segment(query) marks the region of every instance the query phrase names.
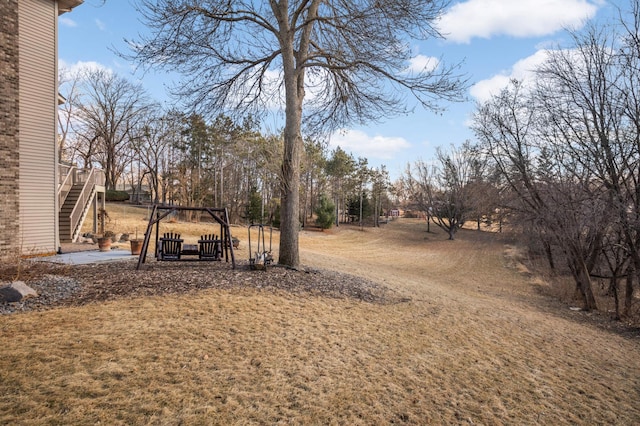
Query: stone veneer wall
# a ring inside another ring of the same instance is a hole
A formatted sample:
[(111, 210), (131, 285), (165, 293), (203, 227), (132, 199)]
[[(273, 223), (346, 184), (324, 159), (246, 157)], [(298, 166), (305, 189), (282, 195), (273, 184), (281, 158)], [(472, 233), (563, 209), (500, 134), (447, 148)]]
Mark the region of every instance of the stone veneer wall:
[(19, 255), (19, 147), (19, 81), (18, 60), (19, 54), (18, 41), (18, 0), (0, 0), (0, 56), (0, 261), (10, 260), (14, 256)]

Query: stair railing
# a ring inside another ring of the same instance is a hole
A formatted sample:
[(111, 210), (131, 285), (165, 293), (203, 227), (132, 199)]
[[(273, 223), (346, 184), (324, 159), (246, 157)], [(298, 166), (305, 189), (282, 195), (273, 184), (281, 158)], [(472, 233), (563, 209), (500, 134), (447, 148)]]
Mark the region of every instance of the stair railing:
[(82, 190), (70, 216), (70, 228), (73, 235), (83, 216), (88, 204), (95, 194), (94, 194), (96, 185), (104, 185), (104, 172), (100, 169), (84, 169), (77, 172), (77, 183), (84, 182)]
[(58, 194), (59, 204), (58, 204), (61, 208), (77, 178), (76, 175), (77, 168), (75, 166), (62, 163), (59, 163), (59, 177), (60, 181), (58, 187)]

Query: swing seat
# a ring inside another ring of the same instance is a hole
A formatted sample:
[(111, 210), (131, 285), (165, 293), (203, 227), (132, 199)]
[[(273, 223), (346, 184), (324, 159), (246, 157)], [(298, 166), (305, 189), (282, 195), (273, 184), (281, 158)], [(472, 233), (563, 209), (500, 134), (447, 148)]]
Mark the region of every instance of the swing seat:
[(198, 241), (199, 249), (199, 260), (211, 260), (220, 261), (222, 252), (222, 241), (217, 235), (211, 234), (209, 235), (202, 235)]
[(164, 261), (173, 260), (180, 260), (182, 251), (182, 244), (184, 240), (180, 238), (180, 234), (175, 233), (165, 233), (162, 238), (159, 239), (158, 260)]

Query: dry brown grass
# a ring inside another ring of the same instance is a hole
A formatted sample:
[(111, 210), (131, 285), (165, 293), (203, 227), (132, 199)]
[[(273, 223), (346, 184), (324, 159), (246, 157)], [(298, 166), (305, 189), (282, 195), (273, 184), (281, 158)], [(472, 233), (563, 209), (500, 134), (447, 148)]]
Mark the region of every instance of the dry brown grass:
[(427, 234), (419, 221), (401, 220), (379, 229), (347, 229), (301, 233), (302, 260), (306, 264), (364, 276), (386, 285), (409, 302), (382, 305), (346, 300), (249, 290), (208, 290), (196, 295), (152, 297), (0, 317), (0, 423), (43, 424), (381, 424), (637, 424), (640, 420), (640, 348), (638, 338), (624, 337), (594, 325), (585, 313), (574, 312), (542, 295), (531, 278), (507, 265), (504, 244), (487, 235), (464, 230), (457, 241), (446, 241), (442, 233)]

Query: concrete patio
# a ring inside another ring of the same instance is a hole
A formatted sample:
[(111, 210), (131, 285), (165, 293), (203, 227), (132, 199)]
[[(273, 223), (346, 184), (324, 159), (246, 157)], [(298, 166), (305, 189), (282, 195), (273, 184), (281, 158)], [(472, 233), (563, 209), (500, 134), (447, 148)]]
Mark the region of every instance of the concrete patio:
[(52, 256), (34, 258), (35, 261), (65, 264), (85, 264), (98, 263), (138, 259), (138, 256), (131, 255), (131, 251), (127, 249), (112, 249), (106, 252), (102, 252), (96, 249), (88, 250), (66, 252)]

